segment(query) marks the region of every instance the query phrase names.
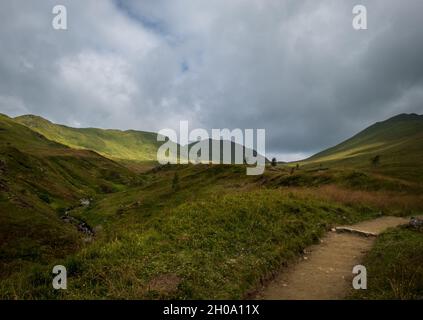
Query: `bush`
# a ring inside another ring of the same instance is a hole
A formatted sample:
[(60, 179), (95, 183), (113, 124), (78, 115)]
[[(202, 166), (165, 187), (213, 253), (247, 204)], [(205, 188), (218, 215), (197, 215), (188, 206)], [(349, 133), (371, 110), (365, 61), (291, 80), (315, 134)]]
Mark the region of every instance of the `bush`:
[(52, 203), (51, 202), (51, 201), (48, 195), (44, 193), (42, 194), (40, 194), (39, 197), (41, 200), (48, 204)]
[(172, 190), (175, 191), (179, 190), (179, 176), (177, 172), (175, 172), (172, 182)]

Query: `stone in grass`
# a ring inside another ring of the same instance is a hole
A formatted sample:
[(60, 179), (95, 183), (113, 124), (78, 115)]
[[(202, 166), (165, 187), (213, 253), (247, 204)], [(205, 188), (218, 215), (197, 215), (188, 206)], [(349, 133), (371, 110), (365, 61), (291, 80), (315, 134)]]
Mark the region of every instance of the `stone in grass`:
[(90, 199), (84, 198), (79, 200), (81, 201), (80, 202), (81, 206), (84, 206), (85, 207), (90, 205)]
[(408, 226), (413, 229), (423, 230), (423, 219), (418, 218), (414, 217), (412, 217), (409, 222)]

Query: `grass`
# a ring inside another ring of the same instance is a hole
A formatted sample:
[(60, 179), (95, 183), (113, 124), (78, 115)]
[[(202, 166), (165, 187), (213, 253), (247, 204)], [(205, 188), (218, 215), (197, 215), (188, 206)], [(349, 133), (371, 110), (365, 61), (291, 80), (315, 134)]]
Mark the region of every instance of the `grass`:
[(423, 203), (420, 195), (402, 192), (384, 191), (372, 191), (354, 190), (336, 185), (332, 184), (330, 185), (324, 185), (318, 188), (291, 188), (290, 191), (305, 199), (316, 198), (323, 199), (348, 206), (363, 206), (373, 208), (373, 210), (378, 211), (382, 214), (397, 216), (408, 216), (417, 215), (423, 212)]
[[(414, 114), (402, 114), (382, 122), (377, 123), (369, 127), (353, 137), (343, 142), (338, 145), (323, 151), (301, 162), (301, 164), (307, 167), (315, 167), (321, 164), (326, 167), (339, 168), (354, 168), (372, 173), (378, 173), (392, 177), (402, 178), (419, 183), (423, 182), (423, 169), (419, 164), (423, 156), (423, 116)], [(376, 165), (372, 165), (372, 160), (376, 156), (380, 156), (380, 162)]]
[(391, 299), (400, 300), (423, 299), (423, 231), (403, 227), (401, 228), (393, 229), (379, 236), (374, 247), (366, 257), (363, 263), (367, 268), (368, 276), (368, 289), (352, 292), (351, 299)]
[(100, 195), (119, 190), (125, 186), (138, 184), (137, 177), (124, 167), (91, 151), (74, 150), (54, 142), (4, 116), (0, 116), (0, 261), (0, 281), (15, 271), (27, 267), (44, 264), (53, 259), (64, 256), (79, 249), (82, 243), (81, 235), (74, 228), (64, 223), (60, 218), (67, 209), (79, 205), (79, 199)]
[(50, 140), (77, 149), (86, 149), (95, 151), (104, 156), (128, 164), (140, 162), (156, 161), (157, 148), (161, 145), (157, 140), (157, 135), (154, 133), (131, 130), (126, 131), (114, 130), (106, 130), (94, 128), (73, 128), (56, 124), (37, 116), (31, 115), (26, 115), (15, 118), (15, 121), (24, 125), (41, 134)]
[[(404, 216), (423, 212), (421, 197), (423, 188), (417, 172), (410, 179), (412, 167), (400, 159), (397, 167), (390, 168), (384, 154), (380, 167), (372, 167), (367, 160), (357, 165), (306, 163), (297, 168), (291, 164), (268, 167), (263, 176), (246, 176), (244, 165), (158, 165), (153, 162), (140, 162), (129, 158), (118, 163), (92, 151), (71, 148), (56, 141), (76, 135), (79, 146), (84, 148), (78, 139), (85, 139), (80, 134), (99, 139), (122, 133), (72, 130), (51, 124), (55, 130), (70, 130), (61, 138), (62, 131), (58, 131), (54, 142), (12, 119), (0, 115), (0, 299), (146, 299), (161, 298), (194, 299), (242, 299), (282, 266), (300, 254), (304, 248), (315, 242), (333, 225), (353, 223), (383, 214)], [(69, 273), (69, 289), (62, 293), (51, 289), (52, 267), (57, 264), (66, 265)], [(72, 225), (64, 223), (61, 218), (65, 213), (89, 224), (97, 233), (91, 242)], [(401, 230), (400, 243), (416, 247), (418, 236), (409, 230)], [(396, 240), (385, 247), (386, 254), (397, 251)], [(80, 199), (90, 199), (89, 205), (81, 206)], [(388, 292), (381, 281), (374, 286)], [(416, 152), (414, 161), (421, 160), (420, 153)], [(174, 176), (178, 176), (177, 188), (173, 184)]]
[[(69, 278), (70, 288), (60, 298), (82, 299), (89, 298), (142, 298), (215, 299), (242, 298), (246, 292), (253, 289), (267, 276), (301, 252), (307, 246), (316, 242), (323, 233), (335, 223), (350, 223), (373, 216), (372, 210), (359, 211), (324, 201), (314, 200), (306, 201), (279, 190), (260, 190), (228, 194), (224, 196), (211, 194), (200, 201), (184, 203), (166, 211), (163, 215), (154, 216), (146, 220), (133, 221), (128, 229), (125, 223), (113, 224), (113, 230), (106, 226), (104, 232), (96, 242), (64, 261), (53, 262), (67, 264), (70, 258), (75, 269)], [(28, 280), (21, 282), (12, 277), (3, 283), (2, 295), (7, 298), (12, 293), (20, 292), (25, 299), (58, 298), (48, 284), (40, 280), (40, 286), (20, 288), (18, 283), (28, 283)], [(178, 279), (177, 285), (171, 284), (172, 290), (165, 287), (158, 290), (150, 287), (152, 282), (167, 277)], [(51, 270), (51, 265), (38, 269), (41, 279), (48, 278)], [(27, 279), (34, 276), (32, 268), (28, 273), (21, 273), (16, 277)]]

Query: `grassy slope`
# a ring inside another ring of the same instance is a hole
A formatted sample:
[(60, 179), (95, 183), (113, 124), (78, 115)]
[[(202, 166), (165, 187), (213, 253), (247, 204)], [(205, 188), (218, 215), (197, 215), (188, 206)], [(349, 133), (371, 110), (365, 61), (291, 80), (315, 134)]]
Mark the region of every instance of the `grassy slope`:
[[(237, 163), (238, 164), (246, 162), (248, 157), (260, 158), (260, 162), (269, 163), (270, 161), (262, 155), (258, 154), (256, 150), (248, 148), (241, 144), (238, 144), (233, 141), (226, 140), (220, 141), (211, 139), (207, 139), (199, 142), (194, 142), (188, 145), (188, 151), (194, 146), (204, 148), (209, 150), (209, 155), (207, 159), (202, 163), (216, 163), (213, 158), (213, 147), (214, 143), (219, 143), (219, 155), (217, 163), (224, 163), (224, 159), (223, 155), (225, 150), (230, 150), (231, 156), (229, 161), (233, 164)], [(237, 160), (235, 154), (238, 149), (241, 155), (242, 155), (240, 161), (235, 161)], [(196, 156), (201, 157), (201, 153)]]
[(39, 134), (5, 116), (0, 115), (0, 248), (1, 265), (0, 279), (26, 265), (41, 264), (76, 250), (81, 244), (80, 237), (73, 226), (63, 223), (59, 216), (64, 213), (65, 209), (79, 204), (80, 199), (120, 189), (125, 185), (135, 183), (136, 179), (131, 172), (122, 166), (91, 151), (75, 150), (48, 140)]
[(37, 116), (30, 115), (26, 115), (15, 118), (16, 121), (27, 126), (33, 130), (40, 133), (49, 139), (68, 146), (79, 149), (87, 149), (95, 151), (102, 155), (115, 160), (132, 161), (156, 161), (157, 149), (161, 143), (157, 142), (157, 135), (153, 133), (131, 130), (126, 131), (114, 130), (107, 130), (92, 128), (73, 128), (56, 124)]
[[(374, 216), (376, 212), (369, 207), (345, 206), (336, 202), (293, 194), (285, 190), (260, 188), (255, 178), (245, 177), (245, 167), (203, 166), (186, 166), (177, 168), (180, 180), (178, 191), (172, 190), (171, 181), (176, 168), (169, 166), (152, 175), (148, 185), (122, 191), (97, 200), (88, 208), (78, 208), (71, 214), (83, 218), (98, 229), (96, 240), (92, 245), (65, 259), (54, 262), (71, 266), (70, 289), (65, 292), (53, 292), (50, 288), (49, 272), (51, 265), (41, 267), (45, 270), (37, 275), (32, 272), (19, 274), (20, 281), (12, 277), (3, 283), (0, 293), (7, 298), (11, 292), (19, 292), (23, 298), (214, 298), (242, 298), (246, 292), (255, 288), (263, 279), (315, 241), (334, 223), (349, 223)], [(36, 286), (19, 286), (34, 277), (38, 277)]]
[[(376, 123), (353, 137), (338, 145), (317, 154), (303, 161), (303, 165), (320, 165), (333, 167), (356, 168), (368, 170), (393, 177), (406, 179), (421, 183), (423, 180), (423, 168), (421, 164), (423, 157), (423, 116), (412, 114), (402, 114), (382, 122)], [(376, 155), (380, 155), (380, 164), (376, 166), (372, 166), (371, 161)]]
[(377, 239), (375, 247), (371, 251), (366, 257), (363, 263), (367, 268), (368, 274), (368, 290), (353, 291), (350, 298), (357, 299), (423, 299), (423, 230), (417, 230), (403, 227), (401, 228), (393, 229), (383, 234)]
[[(240, 298), (253, 289), (265, 278), (316, 240), (330, 225), (350, 223), (375, 216), (383, 208), (384, 213), (405, 214), (421, 209), (420, 186), (403, 179), (390, 180), (373, 173), (337, 168), (321, 171), (301, 169), (292, 172), (289, 166), (269, 167), (264, 176), (252, 177), (245, 176), (245, 166), (161, 166), (138, 177), (144, 182), (139, 186), (130, 186), (126, 183), (116, 184), (115, 193), (99, 195), (95, 177), (76, 197), (73, 189), (69, 192), (70, 202), (92, 192), (94, 200), (89, 207), (75, 207), (70, 214), (82, 219), (98, 230), (94, 243), (45, 259), (34, 257), (30, 268), (24, 268), (0, 280), (0, 297), (39, 298)], [(42, 137), (24, 147), (24, 142), (38, 135), (29, 130), (15, 133), (9, 130), (4, 136), (23, 137), (21, 142), (10, 137), (7, 148), (14, 148), (15, 143), (32, 158), (7, 163), (21, 163), (24, 167), (34, 159), (46, 161), (41, 150), (64, 149), (57, 143), (46, 149), (45, 143), (52, 143)], [(69, 282), (70, 289), (65, 292), (51, 291), (51, 267), (60, 263), (66, 265), (70, 273)], [(26, 179), (29, 172), (22, 171), (23, 180), (38, 181), (33, 185), (21, 185), (33, 198), (43, 181), (40, 175), (33, 179)], [(68, 186), (66, 173), (78, 171), (67, 167), (48, 181)], [(9, 197), (1, 203), (13, 206), (12, 210), (0, 209), (2, 216), (15, 216), (16, 207)], [(66, 149), (78, 169), (81, 162), (76, 154), (89, 152)], [(15, 242), (7, 248), (18, 248), (21, 241), (12, 233), (9, 238)], [(52, 205), (44, 202), (43, 206), (53, 214), (48, 220), (53, 220), (55, 211)], [(180, 181), (175, 189), (171, 184), (176, 173)], [(61, 200), (48, 189), (53, 204)], [(8, 251), (11, 263), (16, 261), (17, 253)], [(41, 162), (40, 169), (50, 168), (51, 162)], [(84, 177), (79, 177), (70, 184), (81, 183)], [(55, 253), (54, 248), (47, 247), (46, 252)], [(42, 146), (36, 150), (31, 147), (38, 144)], [(20, 173), (23, 168), (17, 168), (15, 173)], [(8, 234), (6, 225), (4, 234)]]
[[(417, 214), (422, 212), (423, 160), (423, 115), (403, 114), (371, 126), (353, 137), (334, 147), (319, 153), (303, 162), (305, 168), (320, 166), (330, 168), (332, 172), (338, 170), (338, 182), (349, 187), (361, 190), (384, 190), (385, 196), (378, 196), (380, 202), (385, 202), (387, 206), (380, 205), (382, 212), (388, 208), (392, 212), (399, 203), (403, 203), (398, 213)], [(421, 266), (423, 262), (423, 232), (404, 228), (389, 230), (377, 239), (375, 246), (367, 256), (363, 262), (368, 271), (368, 290), (353, 291), (350, 296), (354, 299), (421, 299), (423, 295), (423, 270)], [(376, 155), (380, 155), (380, 165), (372, 165), (371, 161)], [(363, 202), (369, 193), (359, 195), (357, 202)], [(404, 197), (393, 202), (391, 197), (399, 197)], [(389, 190), (398, 192), (394, 196)], [(410, 208), (406, 207), (413, 202)], [(335, 192), (330, 192), (333, 197)], [(411, 194), (415, 195), (410, 199)]]
[[(333, 224), (349, 223), (377, 216), (377, 206), (355, 201), (345, 202), (308, 194), (302, 189), (266, 187), (261, 178), (245, 176), (245, 166), (165, 166), (145, 175), (146, 185), (128, 189), (99, 198), (88, 208), (77, 208), (70, 213), (87, 221), (99, 231), (93, 244), (77, 253), (39, 267), (37, 274), (33, 271), (20, 273), (4, 282), (0, 292), (3, 297), (10, 297), (11, 292), (18, 292), (20, 298), (240, 298), (285, 263), (302, 252), (305, 247), (316, 241)], [(53, 264), (59, 263), (70, 266), (70, 289), (65, 292), (55, 292), (51, 290), (49, 273)], [(178, 189), (174, 191), (171, 181), (176, 171), (180, 178)], [(290, 175), (283, 170), (272, 169), (266, 178), (281, 174)], [(35, 278), (37, 285), (28, 286), (29, 280)]]
[[(114, 130), (108, 130), (92, 128), (73, 128), (61, 125), (55, 124), (38, 116), (30, 115), (26, 115), (14, 118), (16, 121), (43, 135), (51, 140), (73, 148), (93, 150), (106, 157), (116, 160), (123, 163), (131, 168), (138, 169), (137, 162), (157, 162), (157, 151), (162, 143), (157, 141), (157, 134), (153, 133), (131, 130), (126, 131)], [(232, 162), (236, 161), (234, 154), (235, 151), (234, 142), (221, 142), (220, 151), (220, 160), (223, 160), (222, 151), (224, 145), (229, 145), (232, 151)], [(201, 145), (205, 147), (210, 146), (210, 161), (212, 158), (211, 140), (201, 141)], [(192, 143), (187, 147), (189, 151), (195, 143)], [(258, 154), (253, 150), (254, 155)]]
[[(245, 293), (254, 288), (263, 278), (301, 252), (307, 246), (316, 241), (328, 227), (334, 223), (360, 220), (370, 212), (359, 213), (351, 209), (321, 201), (296, 199), (276, 190), (232, 193), (223, 196), (219, 193), (207, 195), (196, 201), (183, 203), (172, 208), (165, 210), (165, 214), (156, 215), (144, 221), (138, 221), (132, 217), (128, 218), (132, 223), (131, 227), (123, 233), (124, 224), (116, 224), (120, 227), (107, 236), (115, 235), (114, 241), (108, 241), (105, 245), (99, 242), (74, 258), (79, 269), (86, 272), (75, 273), (73, 290), (65, 297), (74, 298), (93, 296), (99, 298), (105, 293), (114, 298), (146, 298), (157, 297), (192, 298), (242, 298)], [(168, 284), (163, 288), (151, 285), (158, 279), (164, 277), (179, 279), (175, 290)], [(98, 269), (107, 282), (99, 281), (86, 288), (82, 285), (91, 282)], [(143, 211), (135, 209), (134, 214), (142, 214)], [(130, 285), (124, 291), (125, 283)]]

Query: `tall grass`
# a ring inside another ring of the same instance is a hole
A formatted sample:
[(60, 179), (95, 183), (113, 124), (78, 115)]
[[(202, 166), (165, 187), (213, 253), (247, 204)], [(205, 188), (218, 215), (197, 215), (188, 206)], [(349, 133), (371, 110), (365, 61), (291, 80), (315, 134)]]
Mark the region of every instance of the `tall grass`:
[(356, 299), (394, 299), (398, 300), (423, 299), (423, 232), (402, 227), (401, 228), (393, 229), (379, 236), (374, 247), (366, 257), (363, 263), (367, 268), (368, 274), (368, 290), (363, 290), (355, 291), (351, 293), (351, 298)]
[(314, 243), (334, 224), (355, 222), (372, 216), (371, 210), (359, 211), (322, 200), (304, 199), (280, 190), (259, 190), (259, 191), (209, 195), (197, 201), (181, 204), (163, 214), (153, 217), (145, 223), (133, 224), (129, 230), (124, 224), (115, 224), (109, 235), (100, 236), (95, 243), (62, 261), (58, 260), (51, 264), (63, 264), (71, 269), (68, 281), (69, 289), (59, 294), (52, 291), (44, 279), (51, 276), (51, 266), (27, 270), (9, 278), (1, 285), (0, 292), (1, 297), (14, 297), (35, 299), (44, 298), (65, 298), (80, 299), (89, 298), (140, 299), (159, 298), (200, 299), (239, 299), (278, 269), (302, 252), (304, 248)]

